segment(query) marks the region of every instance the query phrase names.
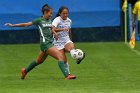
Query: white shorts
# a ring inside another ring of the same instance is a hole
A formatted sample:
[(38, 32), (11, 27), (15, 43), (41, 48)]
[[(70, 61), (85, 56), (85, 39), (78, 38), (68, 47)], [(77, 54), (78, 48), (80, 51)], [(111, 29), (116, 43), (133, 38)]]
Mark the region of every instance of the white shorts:
[(53, 44), (55, 45), (58, 50), (60, 50), (64, 49), (66, 44), (71, 43), (69, 42), (73, 43), (69, 38), (65, 38), (61, 40), (56, 40), (58, 41), (54, 40)]

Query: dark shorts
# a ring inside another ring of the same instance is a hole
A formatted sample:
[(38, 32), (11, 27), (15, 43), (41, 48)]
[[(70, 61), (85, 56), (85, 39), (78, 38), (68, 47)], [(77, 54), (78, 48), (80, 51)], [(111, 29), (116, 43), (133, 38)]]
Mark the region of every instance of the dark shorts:
[(41, 43), (40, 46), (40, 48), (42, 52), (46, 52), (49, 48), (53, 47), (53, 46), (52, 42), (46, 42), (48, 43), (44, 42), (46, 43)]

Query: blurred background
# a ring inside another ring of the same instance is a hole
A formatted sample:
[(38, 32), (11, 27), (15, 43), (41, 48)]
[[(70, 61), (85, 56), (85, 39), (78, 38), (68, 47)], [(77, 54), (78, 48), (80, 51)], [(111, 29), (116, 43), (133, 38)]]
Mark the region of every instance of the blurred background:
[[(140, 41), (139, 43), (140, 38), (136, 32), (136, 40), (137, 40), (135, 48), (130, 48), (129, 41), (133, 31), (132, 30), (132, 9), (136, 1), (137, 0), (128, 0), (128, 4), (123, 2), (127, 0), (0, 0), (0, 93), (140, 93)], [(32, 60), (35, 60), (40, 50), (39, 45), (39, 34), (38, 30), (35, 26), (27, 27), (7, 27), (3, 25), (6, 23), (19, 23), (31, 21), (41, 16), (42, 16), (41, 11), (42, 6), (47, 3), (53, 8), (53, 12), (52, 21), (59, 8), (63, 5), (69, 7), (69, 17), (72, 21), (72, 31), (74, 44), (76, 49), (81, 49), (86, 53), (86, 57), (80, 65), (76, 65), (76, 60), (72, 59), (69, 53), (66, 53), (70, 66), (70, 70), (72, 74), (77, 76), (77, 79), (75, 80), (66, 81), (59, 70), (58, 63), (57, 65), (56, 60), (51, 57), (48, 57), (43, 64), (37, 67), (27, 76), (26, 80), (22, 81), (20, 78), (21, 76), (20, 69), (27, 66)], [(125, 9), (121, 10), (124, 5)], [(135, 44), (133, 41), (133, 47)]]
[[(38, 17), (42, 16), (41, 12), (41, 8), (44, 4), (48, 4), (52, 7), (54, 12), (53, 15), (52, 19), (53, 21), (55, 15), (59, 8), (63, 5), (68, 7), (70, 12), (69, 17), (72, 21), (72, 27), (73, 41), (76, 42), (92, 42), (113, 41), (124, 41), (124, 24), (123, 19), (124, 21), (123, 14), (122, 9), (121, 9), (123, 2), (122, 0), (86, 0), (88, 1), (82, 0), (24, 0), (20, 1), (14, 0), (1, 0), (0, 3), (1, 8), (0, 9), (0, 42), (1, 44), (22, 43), (35, 43), (39, 42), (39, 31), (38, 33), (36, 26), (20, 28), (18, 27), (7, 27), (3, 25), (6, 23), (19, 23), (31, 21)], [(134, 4), (136, 0), (130, 0), (127, 2)]]

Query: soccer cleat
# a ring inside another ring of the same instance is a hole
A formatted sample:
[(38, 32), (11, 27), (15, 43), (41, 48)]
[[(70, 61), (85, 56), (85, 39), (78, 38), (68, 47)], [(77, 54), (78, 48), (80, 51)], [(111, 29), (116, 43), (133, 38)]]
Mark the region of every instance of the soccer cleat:
[(21, 78), (23, 81), (26, 75), (25, 68), (22, 68), (21, 70), (21, 74), (22, 74)]
[(81, 62), (85, 57), (85, 52), (82, 59), (78, 59), (76, 62), (78, 63), (76, 64), (80, 64)]
[(69, 74), (65, 79), (67, 80), (72, 79), (76, 79), (76, 76), (73, 76)]

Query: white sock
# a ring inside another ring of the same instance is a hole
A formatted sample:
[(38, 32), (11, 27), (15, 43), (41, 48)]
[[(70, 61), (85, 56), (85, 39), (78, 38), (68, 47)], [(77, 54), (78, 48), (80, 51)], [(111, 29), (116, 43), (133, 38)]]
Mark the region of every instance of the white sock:
[(74, 53), (75, 49), (71, 49), (73, 50), (70, 50), (71, 57), (73, 58), (72, 55)]
[(65, 64), (65, 65), (68, 72), (70, 75), (69, 65), (67, 61)]

